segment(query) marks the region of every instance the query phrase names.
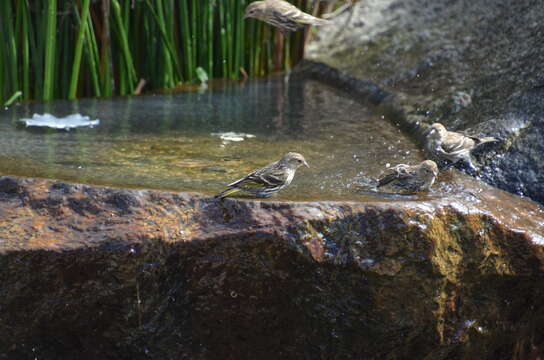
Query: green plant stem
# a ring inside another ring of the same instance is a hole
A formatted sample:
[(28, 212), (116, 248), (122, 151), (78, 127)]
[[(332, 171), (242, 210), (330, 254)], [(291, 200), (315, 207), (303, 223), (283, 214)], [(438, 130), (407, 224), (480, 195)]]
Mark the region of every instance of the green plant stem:
[(70, 88), (68, 94), (68, 99), (72, 100), (76, 98), (78, 81), (82, 54), (84, 40), (85, 30), (87, 25), (87, 21), (89, 16), (89, 10), (90, 0), (83, 0), (82, 7), (81, 21), (80, 21), (74, 56), (74, 60), (72, 68), (72, 73), (71, 77)]
[(123, 21), (121, 15), (121, 8), (119, 4), (118, 0), (111, 0), (112, 4), (113, 12), (116, 25), (116, 29), (119, 34), (123, 58), (124, 58), (126, 69), (128, 72), (128, 87), (131, 93), (134, 89), (134, 87), (137, 80), (137, 77), (133, 62), (132, 57), (129, 46), (128, 39)]
[(175, 70), (181, 79), (181, 75), (179, 72), (179, 68), (175, 54), (175, 53), (166, 33), (165, 29), (164, 24), (158, 16), (149, 0), (145, 0), (146, 3), (159, 29), (159, 32), (167, 49), (169, 54), (174, 61), (175, 65)]
[(85, 40), (87, 56), (91, 70), (91, 78), (95, 96), (102, 96), (102, 90), (100, 84), (99, 52), (94, 34), (93, 25), (90, 18), (85, 29)]
[(4, 24), (2, 31), (4, 32), (7, 39), (6, 48), (4, 54), (7, 55), (7, 60), (9, 72), (9, 78), (10, 80), (6, 87), (10, 91), (16, 91), (20, 89), (19, 81), (17, 63), (17, 51), (16, 40), (13, 21), (12, 17), (8, 15), (12, 14), (11, 1), (3, 1), (2, 4), (3, 5), (2, 10), (7, 16), (2, 21)]
[(184, 60), (185, 78), (192, 82), (194, 73), (193, 52), (190, 27), (188, 8), (187, 7), (188, 0), (179, 0), (180, 20), (181, 46), (185, 61)]
[[(23, 99), (38, 99), (49, 100), (59, 97), (74, 99), (79, 96), (106, 96), (132, 94), (140, 78), (147, 80), (147, 89), (175, 88), (182, 80), (192, 81), (206, 77), (240, 78), (242, 68), (252, 76), (262, 76), (271, 71), (289, 69), (303, 55), (304, 39), (302, 32), (293, 33), (283, 41), (274, 37), (275, 31), (270, 25), (253, 19), (244, 20), (244, 8), (254, 0), (73, 0), (64, 2), (56, 0), (0, 0), (0, 37), (3, 41), (0, 51), (0, 104), (21, 89)], [(293, 4), (308, 12), (310, 2), (304, 0), (291, 0)]]
[(56, 40), (56, 18), (57, 0), (48, 0), (47, 15), (46, 40), (47, 44), (45, 51), (45, 63), (44, 84), (43, 99), (47, 101), (53, 99), (54, 81), (55, 50)]
[(31, 96), (30, 91), (30, 61), (29, 32), (29, 13), (27, 4), (26, 0), (22, 1), (18, 1), (17, 4), (20, 8), (22, 20), (22, 25), (21, 23), (22, 30), (21, 39), (22, 55), (23, 85), (23, 99), (30, 99)]
[(9, 106), (14, 102), (21, 96), (22, 96), (22, 92), (20, 91), (18, 91), (14, 93), (4, 104), (5, 107)]

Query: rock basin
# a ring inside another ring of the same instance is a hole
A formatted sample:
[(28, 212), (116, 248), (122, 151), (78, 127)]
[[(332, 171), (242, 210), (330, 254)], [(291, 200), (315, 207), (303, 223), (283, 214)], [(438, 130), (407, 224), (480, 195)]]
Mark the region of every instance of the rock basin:
[(543, 209), (534, 203), (483, 184), (453, 170), (443, 175), (449, 196), (399, 198), (377, 195), (368, 203), (341, 201), (297, 202), (218, 200), (198, 194), (119, 189), (13, 177), (0, 177), (0, 358), (82, 359), (365, 359), (528, 358), (542, 352), (544, 265)]
[[(406, 197), (345, 190), (357, 174), (351, 173), (341, 182), (328, 181), (328, 193), (316, 202), (229, 200), (221, 203), (204, 194), (122, 189), (95, 185), (142, 187), (143, 170), (175, 175), (169, 181), (146, 182), (144, 187), (171, 190), (219, 190), (227, 176), (234, 178), (256, 165), (247, 159), (225, 169), (208, 162), (179, 160), (182, 143), (165, 139), (164, 133), (183, 135), (202, 119), (195, 115), (184, 129), (175, 119), (177, 100), (147, 102), (167, 110), (132, 127), (129, 121), (143, 110), (128, 105), (118, 122), (115, 99), (106, 107), (89, 104), (102, 110), (125, 144), (103, 148), (115, 161), (92, 168), (94, 140), (84, 132), (44, 134), (42, 142), (28, 141), (31, 146), (24, 155), (19, 148), (29, 132), (3, 133), (2, 172), (23, 177), (0, 177), (0, 359), (384, 359), (536, 359), (544, 357), (543, 208), (529, 200), (496, 189), (452, 170), (443, 174), (430, 194)], [(542, 201), (539, 152), (542, 47), (529, 45), (542, 37), (542, 7), (539, 1), (386, 1), (360, 1), (345, 31), (329, 38), (327, 32), (339, 28), (324, 28), (308, 56), (333, 67), (307, 62), (312, 72), (375, 104), (394, 121), (420, 135), (418, 124), (441, 120), (451, 128), (506, 137), (504, 155), (482, 159), (499, 170), (494, 178), (484, 172), (487, 181)], [(256, 98), (266, 99), (275, 120), (271, 139), (281, 139), (261, 159), (273, 160), (278, 147), (290, 147), (293, 130), (315, 130), (339, 114), (310, 121), (286, 121), (286, 115), (309, 110), (292, 101), (303, 96), (325, 106), (332, 96), (319, 85), (301, 96), (275, 96), (291, 90), (270, 86)], [(297, 195), (324, 174), (303, 172), (279, 200), (314, 200), (319, 187), (307, 199)], [(172, 165), (210, 176), (206, 185), (180, 181)], [(238, 107), (221, 106), (230, 126), (246, 131), (248, 124), (239, 121)], [(143, 127), (162, 130), (147, 143), (137, 144), (131, 136)], [(28, 178), (33, 176), (54, 177), (73, 182), (90, 182), (101, 166), (106, 176), (92, 185)], [(54, 145), (63, 136), (82, 151), (62, 158), (67, 147)], [(389, 154), (398, 161), (421, 159), (414, 150), (408, 158), (400, 152), (407, 142)], [(470, 95), (469, 106), (458, 108), (454, 100), (460, 91)], [(252, 132), (270, 135), (265, 122), (252, 121)], [(365, 114), (376, 128), (390, 125), (379, 116)], [(207, 120), (207, 134), (217, 131), (217, 114)], [(253, 120), (260, 119), (263, 103), (249, 107)], [(381, 152), (368, 165), (383, 169)], [(119, 175), (118, 168), (134, 170), (133, 176)], [(355, 105), (343, 96), (341, 110)], [(25, 160), (29, 173), (17, 173)], [(355, 159), (339, 165), (353, 168)], [(397, 129), (384, 134), (398, 137)], [(203, 107), (212, 104), (204, 95)], [(196, 115), (198, 106), (185, 113)], [(233, 101), (226, 91), (225, 104)], [(29, 154), (44, 156), (33, 161)]]

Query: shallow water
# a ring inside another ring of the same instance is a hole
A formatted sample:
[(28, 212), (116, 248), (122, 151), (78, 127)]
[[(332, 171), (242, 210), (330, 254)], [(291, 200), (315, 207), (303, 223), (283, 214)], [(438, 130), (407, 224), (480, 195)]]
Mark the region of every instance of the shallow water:
[[(418, 148), (393, 125), (345, 94), (318, 82), (307, 80), (287, 81), (283, 76), (271, 79), (251, 81), (241, 85), (230, 85), (211, 91), (105, 99), (85, 99), (73, 102), (63, 101), (19, 105), (0, 111), (0, 174), (51, 178), (84, 183), (122, 187), (147, 188), (181, 191), (195, 191), (213, 194), (223, 189), (224, 185), (258, 168), (278, 159), (288, 151), (301, 152), (312, 167), (299, 169), (291, 186), (279, 194), (278, 199), (291, 200), (320, 200), (359, 199), (368, 195), (355, 194), (361, 189), (368, 188), (374, 178), (382, 174), (387, 164), (414, 163), (424, 160)], [(26, 128), (18, 123), (18, 119), (46, 112), (58, 116), (79, 113), (101, 121), (98, 127), (66, 131)], [(237, 132), (256, 135), (243, 141), (227, 141), (211, 134), (220, 132)]]

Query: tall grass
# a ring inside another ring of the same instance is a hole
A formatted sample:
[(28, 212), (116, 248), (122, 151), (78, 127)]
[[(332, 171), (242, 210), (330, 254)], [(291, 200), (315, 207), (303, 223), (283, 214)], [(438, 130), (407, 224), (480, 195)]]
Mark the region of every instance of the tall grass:
[[(244, 9), (252, 0), (29, 0), (1, 0), (0, 8), (0, 105), (15, 98), (44, 100), (90, 96), (124, 95), (133, 93), (141, 79), (146, 80), (146, 90), (171, 88), (203, 78), (239, 78), (246, 75), (261, 76), (290, 68), (300, 59), (304, 43), (302, 33), (293, 34), (285, 39), (277, 34), (275, 29), (261, 22), (243, 19)], [(293, 4), (309, 12), (313, 0), (292, 0)]]

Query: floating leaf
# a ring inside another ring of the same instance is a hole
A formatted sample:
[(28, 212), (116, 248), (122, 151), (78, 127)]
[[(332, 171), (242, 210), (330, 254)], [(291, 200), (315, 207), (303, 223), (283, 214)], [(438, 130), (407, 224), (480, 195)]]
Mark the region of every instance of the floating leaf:
[(208, 81), (208, 75), (205, 70), (201, 67), (197, 67), (195, 71), (196, 71), (197, 78), (198, 78), (200, 82), (205, 83)]

